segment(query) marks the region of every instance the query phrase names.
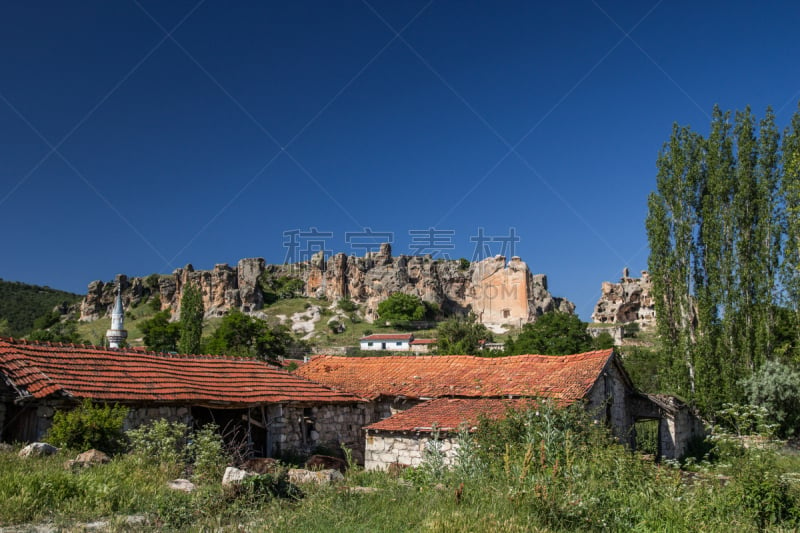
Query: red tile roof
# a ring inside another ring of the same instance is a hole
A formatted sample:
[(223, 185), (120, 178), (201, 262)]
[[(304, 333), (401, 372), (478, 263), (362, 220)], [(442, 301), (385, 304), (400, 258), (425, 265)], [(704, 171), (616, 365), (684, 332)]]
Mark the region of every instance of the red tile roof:
[(360, 341), (410, 341), (414, 336), (410, 334), (373, 334), (361, 338)]
[(437, 339), (413, 339), (410, 344), (413, 345), (424, 345), (433, 344), (437, 343)]
[(318, 356), (296, 371), (298, 375), (319, 383), (372, 400), (382, 395), (419, 398), (456, 397), (498, 397), (507, 396), (530, 397), (548, 397), (568, 401), (584, 397), (613, 356), (613, 349), (563, 356), (526, 355), (492, 358), (468, 356), (418, 356), (356, 357)]
[(0, 338), (0, 371), (20, 392), (37, 398), (58, 395), (118, 402), (190, 403), (196, 405), (246, 406), (279, 402), (354, 402), (360, 400), (349, 394), (339, 392), (273, 368), (261, 361), (217, 356), (168, 355), (136, 350), (112, 350), (89, 346), (53, 343), (42, 344), (20, 340)]
[(481, 417), (494, 418), (502, 418), (509, 409), (521, 409), (535, 404), (531, 399), (515, 399), (511, 400), (491, 398), (463, 399), (440, 398), (423, 403), (366, 427), (364, 429), (376, 431), (411, 432), (431, 432), (434, 424), (443, 432), (456, 431), (462, 423), (468, 424), (469, 429), (474, 429)]

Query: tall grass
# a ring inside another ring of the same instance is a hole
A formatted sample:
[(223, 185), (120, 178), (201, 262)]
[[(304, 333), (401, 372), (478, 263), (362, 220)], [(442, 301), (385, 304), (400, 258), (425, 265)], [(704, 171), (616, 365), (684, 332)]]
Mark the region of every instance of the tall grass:
[[(343, 485), (305, 487), (281, 498), (268, 491), (224, 489), (218, 479), (207, 479), (191, 494), (169, 491), (166, 481), (183, 474), (182, 466), (143, 460), (141, 454), (118, 456), (108, 464), (73, 473), (63, 468), (64, 456), (22, 460), (13, 453), (0, 453), (0, 525), (51, 523), (72, 527), (104, 517), (121, 529), (374, 532), (553, 531), (792, 531), (800, 527), (800, 455), (763, 449), (716, 449), (717, 462), (697, 461), (691, 471), (674, 464), (656, 464), (613, 443), (604, 428), (591, 422), (580, 410), (560, 410), (544, 405), (535, 410), (512, 413), (503, 421), (482, 421), (476, 434), (461, 433), (461, 460), (454, 468), (407, 470), (399, 478), (382, 472), (349, 471)], [(124, 515), (142, 514), (146, 521), (135, 526), (124, 526)], [(435, 467), (440, 462), (434, 457), (429, 457)]]

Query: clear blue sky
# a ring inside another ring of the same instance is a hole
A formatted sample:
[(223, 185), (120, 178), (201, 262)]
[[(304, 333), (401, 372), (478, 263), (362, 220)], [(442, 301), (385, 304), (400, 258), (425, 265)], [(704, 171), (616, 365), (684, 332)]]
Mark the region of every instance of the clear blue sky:
[[(170, 271), (191, 262), (197, 269), (256, 255), (280, 264), (291, 254), (323, 241), (326, 249), (361, 254), (347, 234), (368, 229), (391, 233), (395, 254), (434, 244), (432, 252), (472, 258), (480, 227), (492, 254), (499, 252), (502, 238), (517, 234), (515, 251), (536, 273), (547, 273), (552, 293), (574, 300), (584, 321), (588, 319), (604, 279), (616, 281), (625, 265), (635, 273), (647, 267), (646, 197), (655, 186), (655, 159), (674, 121), (705, 131), (715, 102), (727, 110), (751, 105), (759, 118), (770, 104), (785, 127), (800, 98), (800, 6), (797, 2), (160, 2), (161, 1), (5, 2), (0, 8), (0, 277), (83, 293), (91, 280)], [(333, 237), (312, 239), (295, 234), (301, 248), (290, 249), (288, 232), (309, 232), (314, 228)], [(437, 243), (410, 232), (435, 229)]]

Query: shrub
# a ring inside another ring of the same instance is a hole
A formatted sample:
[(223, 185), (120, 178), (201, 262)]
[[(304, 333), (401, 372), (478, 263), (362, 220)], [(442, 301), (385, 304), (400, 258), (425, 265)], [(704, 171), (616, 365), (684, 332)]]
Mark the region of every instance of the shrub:
[(763, 365), (761, 369), (743, 382), (748, 399), (752, 404), (764, 407), (770, 413), (770, 420), (778, 425), (778, 434), (784, 437), (793, 436), (800, 427), (800, 370), (776, 361), (769, 361)]
[(169, 422), (163, 418), (127, 432), (132, 451), (149, 463), (162, 464), (184, 464), (188, 458), (186, 451), (190, 429), (187, 425), (179, 422)]
[(220, 480), (229, 459), (222, 436), (219, 433), (219, 427), (215, 424), (207, 424), (193, 433), (192, 438), (188, 446), (187, 452), (190, 459), (193, 463), (193, 476), (198, 480), (207, 482)]
[(128, 413), (128, 409), (117, 405), (111, 406), (107, 404), (101, 406), (93, 404), (91, 400), (85, 399), (79, 407), (70, 411), (57, 411), (54, 416), (52, 425), (45, 438), (56, 446), (85, 451), (94, 448), (109, 454), (117, 453), (124, 448), (124, 435), (122, 430), (125, 419)]
[(347, 298), (343, 298), (338, 301), (338, 308), (347, 313), (351, 313), (357, 310), (358, 306), (351, 300)]
[(198, 481), (209, 482), (221, 479), (225, 467), (231, 458), (216, 424), (208, 424), (194, 431), (187, 425), (179, 422), (169, 422), (165, 419), (161, 419), (128, 432), (132, 451), (147, 463), (169, 466), (181, 466), (192, 465), (193, 476)]
[(296, 486), (289, 482), (288, 477), (288, 470), (284, 467), (280, 467), (277, 471), (250, 477), (244, 479), (240, 486), (240, 494), (255, 500), (267, 498), (292, 498), (299, 499), (302, 495), (302, 491)]

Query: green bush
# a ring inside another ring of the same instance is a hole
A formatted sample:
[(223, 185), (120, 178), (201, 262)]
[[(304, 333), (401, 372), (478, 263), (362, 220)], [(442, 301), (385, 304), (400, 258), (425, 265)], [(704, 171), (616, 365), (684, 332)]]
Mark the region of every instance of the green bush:
[(212, 482), (221, 480), (229, 459), (223, 439), (219, 432), (219, 427), (215, 424), (208, 424), (193, 432), (192, 438), (188, 446), (187, 452), (190, 459), (193, 463), (193, 476), (196, 480), (204, 482)]
[(183, 467), (190, 466), (195, 480), (202, 482), (212, 482), (220, 480), (230, 459), (217, 424), (208, 424), (194, 431), (186, 424), (161, 419), (128, 432), (132, 452), (139, 456), (144, 462), (157, 465)]
[(171, 422), (161, 419), (128, 431), (127, 435), (130, 441), (131, 450), (142, 458), (145, 462), (153, 464), (184, 464), (188, 461), (187, 446), (189, 439), (190, 428), (185, 424), (178, 422)]
[(239, 494), (250, 500), (258, 500), (268, 498), (291, 498), (298, 499), (302, 497), (302, 491), (288, 480), (288, 469), (282, 466), (274, 472), (262, 474), (246, 478), (242, 482), (239, 489)]
[(351, 300), (347, 298), (343, 298), (338, 301), (338, 308), (347, 313), (351, 313), (357, 310), (358, 306)]
[(46, 439), (55, 446), (84, 451), (92, 448), (97, 449), (109, 454), (114, 454), (121, 451), (125, 445), (124, 434), (122, 430), (125, 419), (128, 413), (128, 409), (117, 405), (94, 405), (90, 399), (85, 399), (79, 407), (70, 411), (57, 411), (53, 418), (53, 423), (47, 434)]
[(771, 421), (778, 425), (778, 434), (783, 437), (794, 436), (800, 429), (800, 369), (775, 361), (767, 361), (762, 368), (743, 383), (748, 399), (751, 404), (766, 408)]

